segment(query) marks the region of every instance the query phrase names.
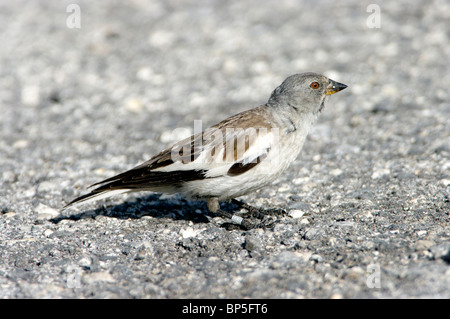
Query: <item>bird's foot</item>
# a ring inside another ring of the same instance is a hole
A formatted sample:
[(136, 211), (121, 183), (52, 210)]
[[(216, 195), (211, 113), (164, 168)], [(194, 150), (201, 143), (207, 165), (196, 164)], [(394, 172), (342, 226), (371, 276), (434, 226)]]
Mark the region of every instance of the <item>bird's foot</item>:
[[(276, 220), (271, 217), (277, 216), (281, 216), (286, 214), (286, 210), (279, 208), (275, 208), (267, 209), (257, 208), (240, 201), (233, 199), (232, 202), (233, 203), (241, 208), (243, 208), (248, 211), (241, 215), (232, 214), (221, 209), (216, 210), (216, 214), (219, 216), (231, 220), (231, 222), (225, 223), (223, 226), (230, 230), (238, 228), (242, 229), (247, 230), (258, 228), (266, 229), (274, 226)], [(248, 220), (252, 218), (258, 219), (258, 222), (252, 222)]]
[(214, 213), (218, 216), (222, 217), (231, 221), (231, 222), (224, 223), (222, 226), (229, 230), (235, 229), (239, 229), (248, 230), (256, 228), (261, 228), (261, 223), (253, 223), (242, 217), (228, 212), (221, 209), (219, 209)]
[(238, 200), (234, 199), (232, 199), (232, 203), (239, 206), (239, 207), (244, 209), (248, 211), (243, 216), (248, 217), (246, 216), (257, 218), (262, 220), (263, 219), (267, 216), (271, 216), (280, 217), (287, 214), (287, 213), (284, 209), (280, 208), (268, 208), (270, 209), (259, 208), (255, 207)]

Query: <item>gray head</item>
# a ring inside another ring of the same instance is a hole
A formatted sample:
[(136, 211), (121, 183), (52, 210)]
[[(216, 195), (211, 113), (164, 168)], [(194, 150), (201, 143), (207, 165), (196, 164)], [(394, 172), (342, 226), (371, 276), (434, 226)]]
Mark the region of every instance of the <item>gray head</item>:
[(318, 113), (323, 109), (326, 96), (333, 94), (341, 90), (345, 89), (347, 85), (334, 81), (322, 75), (310, 72), (290, 76), (278, 87), (274, 90), (267, 104), (269, 106), (275, 107), (286, 106), (293, 108), (299, 112), (303, 113), (307, 112)]

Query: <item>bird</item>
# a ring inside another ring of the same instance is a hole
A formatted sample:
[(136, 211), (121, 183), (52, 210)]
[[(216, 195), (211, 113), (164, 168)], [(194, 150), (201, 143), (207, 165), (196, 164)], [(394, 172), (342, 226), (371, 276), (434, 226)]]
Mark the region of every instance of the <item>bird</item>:
[(64, 208), (128, 192), (139, 191), (150, 191), (160, 193), (180, 193), (189, 198), (205, 200), (209, 211), (219, 216), (227, 218), (244, 229), (251, 229), (259, 226), (220, 208), (220, 202), (231, 200), (238, 202), (236, 198), (253, 192), (274, 182), (298, 156), (313, 125), (324, 108), (326, 97), (345, 89), (347, 85), (330, 79), (323, 75), (311, 72), (290, 75), (273, 91), (266, 103), (234, 115), (206, 129), (178, 142), (139, 165), (124, 172), (91, 185), (92, 191), (69, 202)]

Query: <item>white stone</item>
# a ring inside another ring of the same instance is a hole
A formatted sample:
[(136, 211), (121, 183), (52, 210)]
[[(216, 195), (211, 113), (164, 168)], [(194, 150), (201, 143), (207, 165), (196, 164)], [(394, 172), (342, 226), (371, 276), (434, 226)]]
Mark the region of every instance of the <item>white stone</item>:
[(21, 92), (21, 101), (24, 105), (35, 106), (39, 104), (40, 100), (40, 90), (39, 86), (35, 85), (27, 85), (25, 86), (24, 86)]
[(101, 272), (88, 273), (83, 275), (83, 282), (87, 284), (95, 284), (99, 282), (114, 282), (115, 280), (111, 274), (105, 271), (101, 271)]
[(52, 233), (53, 235), (53, 231), (50, 229), (46, 229), (43, 233), (45, 237), (49, 237)]
[(172, 45), (176, 39), (176, 35), (173, 32), (164, 30), (159, 30), (154, 32), (153, 32), (150, 36), (148, 40), (150, 45), (154, 47), (161, 48), (166, 48)]
[(390, 174), (390, 170), (386, 168), (377, 168), (379, 169), (374, 169), (371, 178), (373, 179), (377, 179)]
[(180, 232), (182, 236), (184, 239), (192, 237), (195, 237), (203, 230), (199, 229), (194, 229), (191, 227), (187, 227), (186, 229), (182, 229)]
[(40, 203), (35, 209), (38, 215), (38, 219), (50, 219), (55, 217), (59, 215), (59, 212), (56, 210), (44, 204)]
[(304, 217), (302, 216), (306, 213), (301, 210), (292, 210), (289, 212), (289, 216), (291, 216), (293, 218), (299, 218)]
[(129, 98), (129, 99), (125, 101), (125, 109), (130, 112), (135, 113), (139, 113), (144, 109), (143, 106), (143, 105), (139, 99), (135, 98)]
[(330, 170), (330, 174), (336, 177), (337, 176), (341, 175), (343, 171), (341, 169), (337, 168), (335, 170), (334, 168), (331, 172)]

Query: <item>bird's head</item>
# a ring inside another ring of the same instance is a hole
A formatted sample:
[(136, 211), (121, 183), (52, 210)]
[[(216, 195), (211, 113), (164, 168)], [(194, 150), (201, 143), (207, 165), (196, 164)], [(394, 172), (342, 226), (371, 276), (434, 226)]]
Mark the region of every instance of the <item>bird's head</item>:
[(323, 109), (326, 96), (330, 95), (345, 89), (347, 85), (337, 82), (319, 74), (308, 72), (290, 76), (279, 86), (274, 90), (267, 104), (273, 107), (288, 107), (292, 108), (300, 113), (319, 113)]

